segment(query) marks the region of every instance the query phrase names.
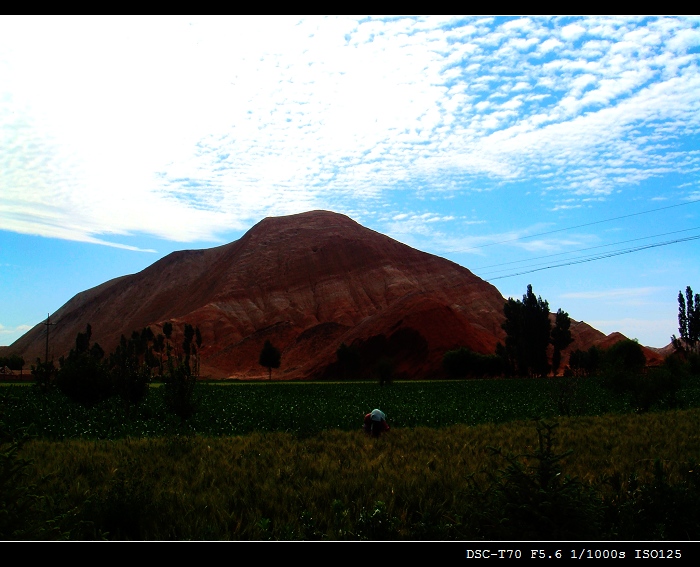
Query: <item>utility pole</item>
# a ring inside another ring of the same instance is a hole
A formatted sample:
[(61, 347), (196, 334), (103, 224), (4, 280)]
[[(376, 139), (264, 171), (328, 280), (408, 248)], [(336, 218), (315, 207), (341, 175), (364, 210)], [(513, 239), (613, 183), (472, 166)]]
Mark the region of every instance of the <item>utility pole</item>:
[(50, 314), (47, 313), (47, 319), (45, 323), (43, 323), (46, 327), (46, 343), (45, 360), (45, 364), (48, 364), (49, 340), (49, 336), (50, 326), (55, 325), (55, 323), (50, 323)]

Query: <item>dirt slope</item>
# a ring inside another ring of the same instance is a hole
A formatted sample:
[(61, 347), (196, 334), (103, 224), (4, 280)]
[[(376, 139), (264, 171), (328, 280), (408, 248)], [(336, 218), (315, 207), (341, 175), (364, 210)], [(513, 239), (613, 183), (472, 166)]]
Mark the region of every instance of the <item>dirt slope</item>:
[[(326, 211), (263, 219), (237, 241), (217, 248), (174, 252), (139, 273), (121, 277), (78, 294), (52, 315), (51, 352), (56, 359), (73, 347), (76, 334), (91, 323), (92, 337), (109, 353), (121, 337), (149, 325), (158, 334), (164, 322), (173, 322), (175, 343), (180, 343), (184, 322), (199, 326), (203, 336), (201, 374), (216, 377), (265, 378), (268, 372), (258, 365), (258, 356), (266, 338), (282, 351), (282, 365), (272, 376), (278, 379), (302, 379), (328, 377), (336, 371), (336, 351), (341, 342), (355, 346), (362, 356), (364, 373), (372, 373), (377, 360), (389, 356), (400, 378), (440, 376), (443, 352), (462, 345), (489, 355), (504, 338), (502, 328), (504, 299), (497, 289), (451, 261), (413, 249), (386, 236), (366, 228), (346, 216)], [(21, 354), (29, 362), (44, 354), (45, 327), (39, 323), (6, 350)], [(587, 348), (605, 336), (584, 323), (574, 323), (571, 330), (577, 340), (569, 349)]]

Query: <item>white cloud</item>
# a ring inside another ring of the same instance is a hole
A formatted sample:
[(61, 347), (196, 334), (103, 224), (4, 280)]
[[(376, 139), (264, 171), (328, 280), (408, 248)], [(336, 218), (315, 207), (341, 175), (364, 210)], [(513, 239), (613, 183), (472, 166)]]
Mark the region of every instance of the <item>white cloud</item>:
[(545, 53), (550, 52), (558, 48), (564, 44), (556, 38), (549, 38), (541, 43), (538, 48), (539, 52)]
[(4, 344), (11, 343), (33, 327), (29, 325), (18, 325), (14, 327), (6, 327), (0, 323), (0, 336), (5, 336), (1, 343)]
[(666, 290), (664, 288), (652, 287), (642, 287), (638, 288), (623, 288), (603, 290), (599, 290), (580, 292), (570, 292), (561, 294), (562, 298), (578, 299), (607, 300), (617, 301), (620, 299), (638, 299), (644, 297), (654, 296)]
[[(595, 320), (587, 321), (587, 323), (606, 334), (614, 332), (619, 332), (631, 339), (637, 339), (646, 346), (661, 348), (669, 344), (671, 335), (676, 331), (677, 321), (670, 318), (653, 320), (629, 318), (622, 318), (613, 320)], [(642, 337), (649, 337), (646, 343)], [(663, 330), (667, 330), (668, 336), (665, 335)], [(654, 344), (649, 343), (649, 340), (654, 341)]]
[(370, 199), (420, 178), (432, 187), (446, 187), (446, 176), (460, 175), (469, 182), (531, 180), (540, 187), (598, 196), (667, 173), (700, 171), (700, 156), (677, 148), (679, 138), (700, 133), (700, 78), (696, 54), (686, 52), (700, 44), (698, 22), (689, 18), (639, 18), (513, 19), (499, 25), (490, 17), (458, 23), (454, 18), (171, 18), (7, 17), (0, 24), (0, 229), (120, 246), (118, 237), (143, 232), (178, 241), (215, 240), (222, 232), (245, 227), (251, 219)]
[(586, 28), (578, 24), (571, 24), (562, 28), (561, 32), (561, 36), (567, 40), (575, 40), (586, 32)]
[(33, 327), (30, 325), (18, 325), (14, 327), (7, 327), (0, 324), (0, 345), (3, 346), (11, 345), (13, 343)]

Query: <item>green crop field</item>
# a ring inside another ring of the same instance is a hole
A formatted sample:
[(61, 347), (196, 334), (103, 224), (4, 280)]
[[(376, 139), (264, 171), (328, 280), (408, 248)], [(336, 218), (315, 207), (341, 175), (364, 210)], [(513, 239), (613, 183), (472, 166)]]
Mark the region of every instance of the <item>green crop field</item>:
[[(116, 396), (89, 408), (70, 401), (56, 390), (46, 394), (25, 386), (7, 386), (3, 389), (15, 400), (6, 404), (5, 414), (8, 422), (21, 427), (32, 426), (32, 434), (51, 439), (76, 438), (115, 439), (125, 437), (153, 437), (169, 435), (179, 431), (211, 436), (247, 434), (253, 432), (293, 432), (305, 436), (332, 429), (348, 431), (360, 428), (365, 414), (376, 406), (384, 411), (392, 428), (418, 427), (439, 427), (457, 424), (475, 425), (558, 415), (556, 381), (511, 379), (432, 382), (406, 382), (384, 387), (372, 382), (336, 383), (267, 383), (199, 384), (195, 394), (197, 411), (185, 424), (167, 411), (162, 388), (152, 388), (145, 401), (128, 415)], [(576, 396), (576, 414), (594, 415), (630, 411), (629, 401), (623, 397), (613, 397), (595, 380), (582, 380)], [(687, 406), (693, 406), (698, 397), (694, 383), (682, 392)]]
[[(0, 417), (5, 435), (2, 448), (0, 496), (9, 512), (0, 518), (1, 539), (248, 539), (372, 539), (407, 540), (492, 539), (699, 539), (700, 525), (696, 511), (700, 503), (700, 412), (698, 380), (686, 379), (676, 401), (681, 408), (636, 414), (628, 396), (610, 394), (597, 379), (578, 379), (573, 391), (557, 380), (487, 380), (397, 383), (382, 387), (375, 383), (269, 383), (197, 384), (195, 414), (183, 421), (168, 411), (163, 388), (152, 386), (144, 402), (127, 411), (117, 396), (88, 408), (72, 402), (55, 389), (45, 393), (34, 387), (8, 385), (0, 389)], [(392, 430), (379, 439), (368, 438), (360, 431), (363, 415), (377, 406), (386, 413)], [(26, 428), (32, 437), (16, 446), (20, 428)]]

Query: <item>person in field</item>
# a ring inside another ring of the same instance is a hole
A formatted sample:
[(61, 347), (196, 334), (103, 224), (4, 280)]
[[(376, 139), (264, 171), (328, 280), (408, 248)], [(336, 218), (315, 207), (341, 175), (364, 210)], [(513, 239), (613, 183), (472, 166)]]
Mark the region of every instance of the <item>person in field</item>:
[(380, 409), (375, 409), (365, 415), (364, 420), (363, 429), (366, 434), (374, 437), (378, 437), (383, 433), (390, 430), (390, 428), (386, 420), (386, 415)]

